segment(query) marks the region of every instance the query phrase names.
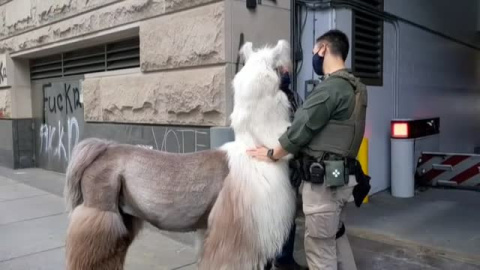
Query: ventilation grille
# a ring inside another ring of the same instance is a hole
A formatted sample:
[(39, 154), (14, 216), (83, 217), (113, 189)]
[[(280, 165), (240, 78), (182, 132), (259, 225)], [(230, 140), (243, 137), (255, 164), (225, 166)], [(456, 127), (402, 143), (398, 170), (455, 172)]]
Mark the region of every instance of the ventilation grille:
[(379, 10), (383, 10), (383, 0), (362, 0), (358, 1), (361, 2), (366, 5), (368, 5), (375, 8)]
[(126, 40), (64, 53), (36, 59), (32, 60), (30, 64), (31, 79), (34, 80), (84, 74), (136, 67), (140, 67), (139, 38)]
[(31, 79), (49, 78), (58, 77), (62, 77), (62, 56), (60, 55), (51, 56), (42, 58), (31, 61), (30, 66)]
[[(353, 43), (352, 64), (354, 74), (363, 80), (363, 82), (369, 85), (383, 85), (383, 20), (379, 19), (361, 11), (353, 11)], [(383, 10), (383, 1), (375, 0), (363, 0), (364, 3)]]

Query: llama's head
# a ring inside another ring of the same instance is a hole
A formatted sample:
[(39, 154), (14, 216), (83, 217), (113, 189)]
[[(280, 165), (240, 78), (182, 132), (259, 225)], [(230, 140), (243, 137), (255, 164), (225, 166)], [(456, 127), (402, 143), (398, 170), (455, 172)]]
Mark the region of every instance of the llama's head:
[(280, 89), (280, 69), (285, 69), (290, 70), (291, 63), (290, 56), (290, 47), (288, 41), (280, 40), (275, 47), (265, 47), (254, 50), (251, 42), (247, 42), (242, 48), (240, 52), (245, 61), (245, 65), (235, 76), (233, 81), (234, 95), (234, 107), (231, 116), (231, 123), (236, 135), (246, 135), (254, 141), (263, 145), (272, 145), (269, 141), (277, 142), (279, 137), (286, 129), (290, 122), (289, 115), (289, 103), (286, 95)]
[(281, 69), (291, 71), (290, 46), (288, 42), (284, 40), (280, 40), (275, 47), (267, 46), (255, 50), (251, 42), (245, 43), (240, 50), (240, 54), (245, 62), (244, 66), (234, 77), (233, 84), (236, 97), (234, 101), (258, 99), (265, 96), (274, 94), (279, 90), (280, 84), (280, 73)]
[(279, 40), (274, 48), (268, 46), (255, 50), (254, 51), (252, 42), (247, 42), (241, 47), (240, 53), (242, 57), (245, 62), (245, 68), (249, 65), (256, 65), (261, 64), (273, 70), (277, 70), (280, 68), (284, 68), (290, 71), (291, 67), (290, 52), (290, 47), (289, 43), (285, 40)]

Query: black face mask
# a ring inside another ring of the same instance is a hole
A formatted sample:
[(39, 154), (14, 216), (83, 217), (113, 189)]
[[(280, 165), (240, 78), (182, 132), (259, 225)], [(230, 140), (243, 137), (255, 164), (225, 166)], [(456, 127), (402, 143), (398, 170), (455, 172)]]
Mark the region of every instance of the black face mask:
[(287, 72), (283, 74), (281, 78), (281, 82), (280, 87), (282, 89), (288, 89), (289, 86), (291, 82), (289, 74)]
[(313, 57), (312, 59), (312, 63), (313, 69), (316, 74), (320, 76), (322, 76), (324, 75), (323, 68), (324, 57), (320, 56), (317, 52)]

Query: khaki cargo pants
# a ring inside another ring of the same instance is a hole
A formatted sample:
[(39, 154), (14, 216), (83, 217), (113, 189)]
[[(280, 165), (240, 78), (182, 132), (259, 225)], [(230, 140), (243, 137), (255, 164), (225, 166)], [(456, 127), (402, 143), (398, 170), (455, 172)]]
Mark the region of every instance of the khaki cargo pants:
[(353, 183), (355, 178), (351, 176), (349, 185), (333, 189), (317, 184), (312, 184), (308, 182), (304, 182), (302, 191), (303, 209), (305, 216), (305, 249), (308, 266), (310, 270), (356, 270), (356, 267), (352, 251), (346, 234), (336, 240), (336, 234), (345, 218), (345, 214), (344, 207), (352, 195)]

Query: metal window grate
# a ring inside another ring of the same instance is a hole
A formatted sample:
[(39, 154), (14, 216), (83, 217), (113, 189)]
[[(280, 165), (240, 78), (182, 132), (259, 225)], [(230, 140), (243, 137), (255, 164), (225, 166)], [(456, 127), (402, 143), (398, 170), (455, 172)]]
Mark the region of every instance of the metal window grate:
[(84, 74), (98, 72), (136, 67), (140, 67), (139, 37), (121, 41), (73, 51), (55, 55), (34, 59), (30, 63), (30, 67), (31, 79), (34, 80)]
[[(352, 50), (352, 69), (356, 76), (362, 79), (362, 81), (368, 85), (374, 85), (379, 86), (383, 85), (383, 20), (379, 19), (361, 11), (355, 10), (353, 13), (353, 27)], [(376, 9), (383, 10), (383, 0), (362, 0), (363, 3), (371, 6)]]
[(118, 43), (108, 44), (106, 47), (106, 66), (107, 70), (113, 70), (127, 68), (136, 67), (140, 66), (140, 57), (139, 44), (138, 39), (134, 40), (129, 40), (122, 43)]
[(383, 0), (358, 0), (364, 4), (368, 5), (372, 7), (376, 8), (380, 10), (383, 10)]

